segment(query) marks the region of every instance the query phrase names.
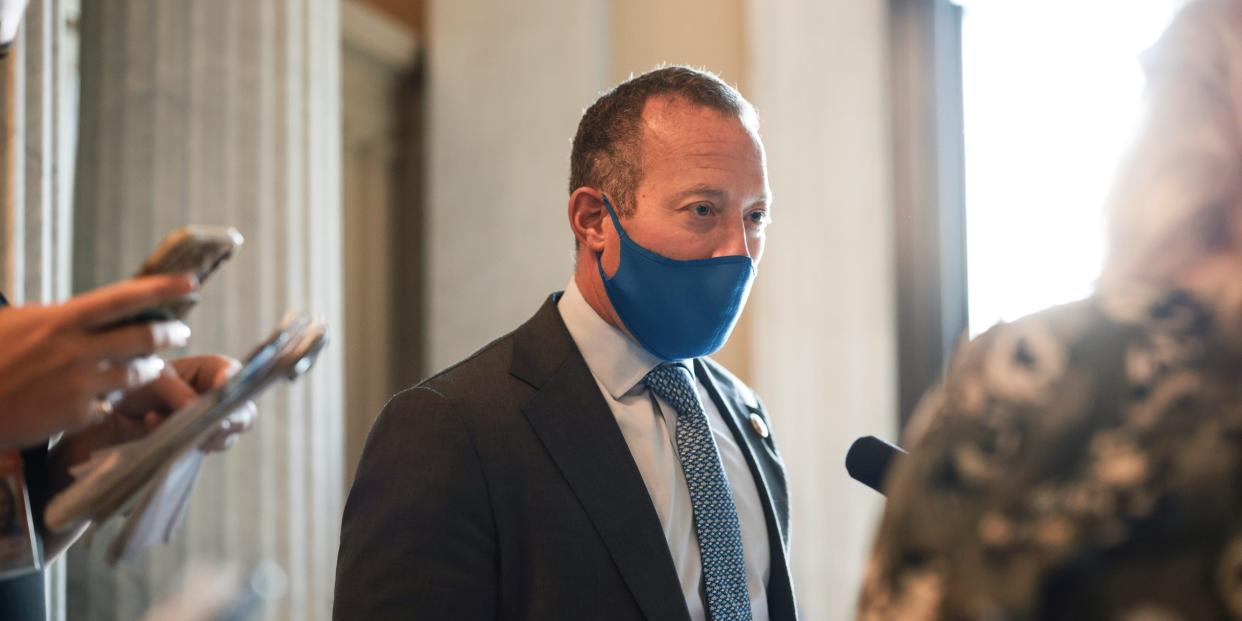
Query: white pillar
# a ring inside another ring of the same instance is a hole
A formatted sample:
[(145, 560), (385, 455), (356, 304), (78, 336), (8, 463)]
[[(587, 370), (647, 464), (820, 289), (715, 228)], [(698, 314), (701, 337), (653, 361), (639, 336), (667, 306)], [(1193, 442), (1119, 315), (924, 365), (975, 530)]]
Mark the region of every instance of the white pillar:
[(46, 302), (66, 298), (70, 290), (71, 207), (73, 172), (72, 155), (76, 136), (77, 64), (76, 36), (71, 25), (76, 19), (77, 0), (36, 0), (29, 3), (19, 35), (5, 60), (0, 61), (0, 106), (4, 110), (0, 122), (0, 223), (0, 287), (12, 301)]
[[(15, 303), (45, 303), (65, 299), (70, 293), (73, 161), (77, 118), (77, 34), (75, 28), (79, 0), (34, 0), (29, 4), (20, 32), (6, 59), (0, 61), (0, 289)], [(65, 563), (57, 563), (47, 573), (48, 618), (57, 621), (65, 618), (64, 601)]]
[(327, 619), (330, 611), (342, 495), (342, 362), (339, 9), (337, 0), (93, 0), (82, 7), (82, 106), (76, 200), (75, 287), (82, 289), (129, 275), (167, 231), (189, 223), (237, 226), (246, 237), (246, 246), (205, 285), (200, 306), (188, 316), (194, 332), (191, 353), (224, 352), (239, 358), (272, 329), (287, 307), (322, 314), (337, 333), (312, 373), (287, 389), (278, 387), (260, 401), (257, 427), (229, 453), (210, 460), (196, 489), (189, 516), (173, 546), (149, 551), (140, 563), (115, 570), (102, 566), (103, 545), (81, 546), (71, 554), (70, 598), (75, 618), (132, 619), (169, 592), (180, 569), (191, 559), (238, 561), (246, 568), (265, 560), (276, 561), (288, 575), (288, 593), (266, 611), (266, 618)]
[(887, 3), (883, 0), (755, 0), (750, 3), (750, 96), (760, 112), (775, 202), (764, 264), (751, 301), (754, 384), (767, 403), (789, 471), (793, 512), (791, 562), (802, 617), (830, 621), (852, 619), (858, 583), (882, 498), (846, 477), (843, 461), (849, 442), (861, 435), (893, 436), (896, 406), (895, 326), (887, 53)]

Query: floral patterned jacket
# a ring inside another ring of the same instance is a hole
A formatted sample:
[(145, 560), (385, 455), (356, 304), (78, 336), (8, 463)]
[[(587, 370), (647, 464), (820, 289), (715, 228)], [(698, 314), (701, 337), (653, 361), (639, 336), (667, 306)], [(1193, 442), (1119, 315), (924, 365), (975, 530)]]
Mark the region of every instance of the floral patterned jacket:
[(1187, 294), (1134, 290), (1060, 306), (990, 330), (957, 353), (943, 384), (926, 395), (906, 435), (911, 452), (886, 481), (888, 504), (864, 581), (858, 617), (861, 621), (1093, 619), (1136, 621), (1242, 619), (1242, 350), (1224, 344), (1210, 313)]

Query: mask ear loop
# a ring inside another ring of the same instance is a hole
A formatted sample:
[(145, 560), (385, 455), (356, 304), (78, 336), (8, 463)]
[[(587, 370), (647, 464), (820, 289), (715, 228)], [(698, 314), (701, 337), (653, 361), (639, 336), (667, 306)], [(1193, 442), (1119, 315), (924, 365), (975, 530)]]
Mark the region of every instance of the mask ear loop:
[(612, 220), (620, 236), (627, 236), (619, 220), (619, 217), (606, 194), (606, 193), (601, 192), (601, 197)]
[[(620, 223), (619, 218), (610, 201), (605, 193), (601, 191), (600, 195), (611, 218), (620, 238), (626, 238), (627, 236)], [(602, 252), (597, 259), (597, 268), (601, 277), (605, 281), (611, 281), (612, 278), (607, 275), (603, 269), (602, 262)], [(620, 267), (618, 264), (618, 272)]]

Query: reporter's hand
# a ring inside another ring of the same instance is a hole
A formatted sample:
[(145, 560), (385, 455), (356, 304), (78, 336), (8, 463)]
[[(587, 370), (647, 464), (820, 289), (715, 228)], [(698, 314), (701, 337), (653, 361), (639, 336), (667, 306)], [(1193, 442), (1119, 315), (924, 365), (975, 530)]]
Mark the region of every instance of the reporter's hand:
[(190, 328), (178, 321), (107, 327), (114, 323), (151, 307), (183, 297), (197, 289), (197, 282), (189, 275), (164, 275), (132, 279), (106, 286), (54, 305), (29, 305), (0, 309), (0, 434), (0, 449), (26, 446), (43, 441), (57, 433), (84, 427), (98, 417), (97, 400), (115, 391), (133, 390), (155, 379), (161, 367), (157, 360), (141, 359), (160, 350), (188, 342)]
[[(167, 416), (191, 402), (201, 394), (222, 385), (241, 368), (240, 362), (217, 354), (176, 359), (170, 362), (158, 379), (140, 389), (128, 394), (115, 406), (116, 442), (126, 442), (140, 438), (160, 424)], [(257, 410), (253, 402), (247, 401), (222, 421), (216, 431), (206, 439), (201, 448), (209, 452), (221, 451), (233, 446), (241, 433), (248, 431), (253, 425)]]
[[(218, 354), (183, 358), (171, 361), (154, 381), (128, 393), (113, 407), (113, 414), (96, 424), (78, 432), (66, 435), (51, 451), (49, 482), (53, 495), (73, 482), (69, 472), (73, 465), (86, 460), (94, 453), (114, 445), (140, 439), (163, 422), (167, 417), (205, 392), (224, 384), (241, 366), (236, 360)], [(206, 452), (216, 452), (232, 447), (240, 434), (251, 429), (256, 415), (256, 406), (248, 400), (225, 419), (200, 447)]]

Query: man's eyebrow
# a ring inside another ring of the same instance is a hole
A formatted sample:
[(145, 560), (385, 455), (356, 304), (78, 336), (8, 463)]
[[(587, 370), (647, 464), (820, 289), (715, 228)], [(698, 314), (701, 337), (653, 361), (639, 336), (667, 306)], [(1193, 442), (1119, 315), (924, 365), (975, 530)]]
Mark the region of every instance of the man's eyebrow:
[(669, 201), (675, 203), (679, 202), (691, 196), (706, 196), (718, 200), (723, 198), (727, 198), (727, 192), (716, 186), (701, 184), (686, 189), (674, 195)]
[[(701, 184), (691, 187), (679, 192), (669, 199), (669, 205), (675, 205), (689, 197), (694, 196), (703, 196), (718, 201), (724, 201), (729, 197), (728, 192), (717, 186), (705, 184)], [(751, 202), (754, 204), (771, 202), (771, 195), (765, 190), (756, 200)]]

